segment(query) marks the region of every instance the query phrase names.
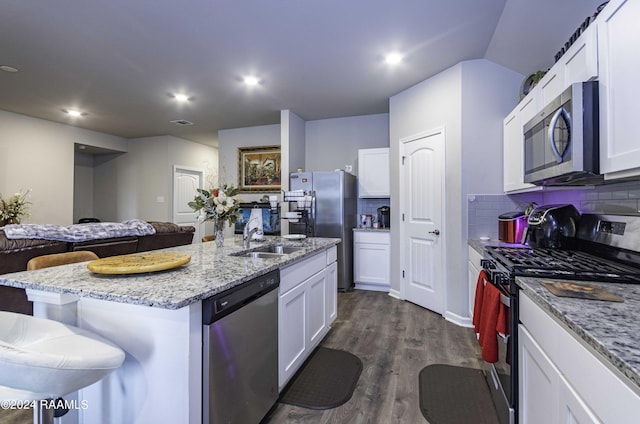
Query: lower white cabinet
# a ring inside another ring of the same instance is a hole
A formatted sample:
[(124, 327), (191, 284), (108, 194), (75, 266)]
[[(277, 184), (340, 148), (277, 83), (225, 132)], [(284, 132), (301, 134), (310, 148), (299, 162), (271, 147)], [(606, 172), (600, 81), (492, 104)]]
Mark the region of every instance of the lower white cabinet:
[(520, 310), (520, 324), (518, 328), (519, 424), (547, 423), (612, 423), (635, 422), (640, 412), (640, 397), (618, 376), (573, 336), (521, 291), (519, 306)]
[(337, 275), (336, 246), (285, 268), (281, 269), (279, 293), (278, 340), (279, 372), (279, 389), (282, 389), (328, 332), (331, 324), (337, 316)]
[(360, 289), (380, 291), (390, 291), (390, 232), (386, 231), (354, 231), (354, 272), (355, 288)]
[(482, 268), (480, 262), (482, 258), (482, 255), (476, 251), (473, 247), (469, 246), (468, 259), (468, 303), (469, 317), (473, 318), (474, 307), (475, 299), (475, 294), (479, 273)]

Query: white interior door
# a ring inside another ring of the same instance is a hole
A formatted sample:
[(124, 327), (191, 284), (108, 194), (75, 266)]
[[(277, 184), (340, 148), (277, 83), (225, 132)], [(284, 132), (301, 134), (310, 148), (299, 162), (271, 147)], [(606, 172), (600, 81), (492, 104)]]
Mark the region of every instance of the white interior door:
[(203, 188), (204, 174), (202, 170), (191, 169), (177, 166), (174, 169), (173, 219), (176, 224), (181, 225), (192, 225), (196, 229), (194, 234), (193, 243), (200, 243), (203, 235), (203, 224), (198, 223), (197, 218), (197, 214), (188, 206), (188, 202), (192, 201), (197, 193), (196, 188)]
[(443, 129), (411, 137), (401, 140), (402, 163), (401, 168), (401, 197), (400, 201), (402, 217), (401, 226), (401, 264), (403, 272), (401, 294), (406, 300), (441, 314), (444, 312), (444, 279), (446, 274), (443, 264), (444, 239), (442, 233), (443, 228), (444, 134)]

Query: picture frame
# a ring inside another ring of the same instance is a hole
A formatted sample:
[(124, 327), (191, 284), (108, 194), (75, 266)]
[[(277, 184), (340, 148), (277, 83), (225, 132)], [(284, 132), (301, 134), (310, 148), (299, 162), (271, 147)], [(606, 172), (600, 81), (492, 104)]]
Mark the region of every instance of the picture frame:
[(279, 192), (281, 189), (281, 151), (280, 146), (260, 146), (256, 147), (238, 147), (238, 187), (241, 192)]

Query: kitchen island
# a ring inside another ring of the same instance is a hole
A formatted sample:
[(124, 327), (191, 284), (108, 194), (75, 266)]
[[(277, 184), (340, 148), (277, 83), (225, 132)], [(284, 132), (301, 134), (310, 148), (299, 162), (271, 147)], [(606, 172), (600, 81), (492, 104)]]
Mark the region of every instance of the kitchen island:
[(191, 255), (191, 262), (177, 269), (153, 273), (126, 275), (100, 275), (89, 272), (85, 263), (0, 275), (0, 284), (26, 289), (30, 300), (34, 301), (34, 315), (76, 325), (101, 335), (119, 345), (127, 354), (123, 366), (107, 378), (79, 392), (79, 399), (85, 401), (86, 408), (75, 411), (62, 419), (61, 423), (132, 423), (165, 422), (200, 423), (202, 410), (202, 300), (242, 284), (275, 269), (287, 269), (332, 250), (341, 240), (333, 238), (313, 238), (294, 242), (276, 237), (265, 237), (265, 241), (252, 243), (254, 250), (268, 244), (279, 243), (302, 248), (289, 254), (264, 258), (233, 256), (242, 250), (242, 241), (237, 235), (218, 250), (213, 242), (178, 247), (164, 250)]

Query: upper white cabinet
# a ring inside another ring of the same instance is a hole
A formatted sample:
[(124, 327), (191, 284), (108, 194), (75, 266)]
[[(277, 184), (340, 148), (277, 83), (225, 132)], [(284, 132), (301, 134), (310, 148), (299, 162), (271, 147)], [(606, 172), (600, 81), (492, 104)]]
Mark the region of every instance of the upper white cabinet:
[(390, 197), (390, 175), (389, 148), (376, 148), (374, 149), (362, 149), (358, 151), (358, 194), (360, 198), (381, 198)]
[(626, 177), (640, 175), (640, 144), (638, 140), (637, 111), (640, 104), (640, 87), (635, 80), (640, 70), (640, 56), (638, 52), (638, 40), (640, 40), (640, 27), (638, 20), (640, 13), (640, 2), (629, 0), (611, 0), (598, 17), (599, 79), (600, 89), (600, 169), (607, 179)]
[(526, 96), (518, 105), (514, 111), (505, 118), (503, 125), (503, 160), (504, 166), (503, 170), (504, 174), (503, 180), (505, 192), (524, 191), (531, 189), (536, 189), (536, 186), (528, 183), (524, 183), (524, 146), (523, 125), (536, 114), (538, 96)]
[(524, 182), (524, 148), (523, 129), (524, 125), (543, 109), (545, 105), (558, 96), (573, 83), (598, 79), (598, 32), (595, 24), (591, 24), (556, 63), (551, 67), (539, 82), (504, 120), (503, 126), (504, 192), (521, 192), (541, 189), (540, 187)]

